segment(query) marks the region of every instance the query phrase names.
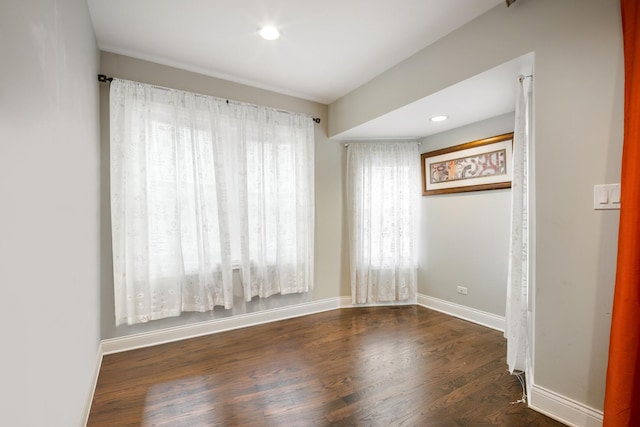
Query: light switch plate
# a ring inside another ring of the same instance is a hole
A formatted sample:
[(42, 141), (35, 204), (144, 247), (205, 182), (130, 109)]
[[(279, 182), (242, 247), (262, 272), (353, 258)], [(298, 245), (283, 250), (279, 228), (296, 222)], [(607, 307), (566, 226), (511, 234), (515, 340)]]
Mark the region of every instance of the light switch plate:
[(594, 185), (593, 200), (593, 210), (605, 210), (620, 209), (620, 183), (615, 184), (608, 184)]

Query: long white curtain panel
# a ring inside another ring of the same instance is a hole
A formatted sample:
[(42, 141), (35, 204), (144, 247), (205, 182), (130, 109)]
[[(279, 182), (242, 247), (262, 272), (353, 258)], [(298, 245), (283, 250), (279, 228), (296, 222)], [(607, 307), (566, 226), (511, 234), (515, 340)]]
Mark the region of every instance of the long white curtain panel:
[(348, 207), (350, 250), (352, 303), (356, 304), (401, 301), (414, 302), (417, 297), (417, 220), (419, 193), (419, 151), (417, 142), (380, 142), (376, 143), (353, 143), (348, 146), (347, 172), (348, 176)]
[(131, 324), (177, 315), (184, 311), (207, 311), (218, 305), (230, 309), (233, 304), (233, 268), (239, 268), (245, 297), (309, 291), (313, 285), (313, 237), (314, 221), (313, 126), (310, 116), (247, 104), (232, 103), (216, 98), (114, 78), (110, 89), (111, 202), (116, 324)]
[[(517, 87), (516, 102), (513, 156), (513, 171), (511, 193), (512, 204), (511, 211), (511, 241), (508, 270), (507, 293), (505, 320), (505, 336), (507, 340), (507, 357), (508, 369), (512, 373), (517, 370), (530, 374), (531, 354), (530, 342), (531, 332), (531, 309), (529, 272), (530, 247), (529, 243), (530, 223), (530, 189), (529, 178), (531, 143), (530, 124), (532, 103), (531, 86), (525, 77), (520, 76)], [(530, 380), (526, 384), (530, 388)]]

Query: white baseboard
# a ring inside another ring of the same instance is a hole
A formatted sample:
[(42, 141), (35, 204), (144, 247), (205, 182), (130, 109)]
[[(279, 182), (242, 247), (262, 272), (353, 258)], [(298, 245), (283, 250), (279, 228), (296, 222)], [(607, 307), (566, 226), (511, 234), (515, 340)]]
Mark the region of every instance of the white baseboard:
[(368, 307), (378, 307), (401, 306), (412, 306), (416, 305), (416, 301), (391, 301), (372, 303), (357, 304), (353, 304), (350, 296), (341, 296), (340, 299), (340, 308), (345, 308)]
[[(102, 354), (109, 354), (141, 348), (245, 327), (312, 314), (335, 309), (361, 306), (350, 303), (352, 298), (343, 296), (280, 308), (239, 315), (144, 333), (102, 340), (101, 345)], [(504, 318), (492, 314), (424, 295), (418, 294), (418, 304), (439, 311), (495, 329), (504, 330)], [(380, 305), (406, 305), (406, 303), (385, 303)]]
[(94, 396), (101, 367), (103, 356), (102, 345), (100, 344), (98, 348), (98, 351), (96, 360), (96, 364), (94, 368), (94, 372), (93, 379), (85, 404), (84, 411), (82, 415), (82, 420), (84, 421), (81, 425), (87, 426), (87, 424), (91, 408)]
[(603, 423), (603, 412), (592, 408), (537, 385), (533, 384), (529, 401), (529, 407), (552, 418), (572, 427), (601, 427)]
[(461, 305), (422, 294), (418, 294), (418, 304), (431, 309), (447, 314), (500, 331), (504, 331), (505, 327), (505, 318), (497, 315)]
[(302, 316), (340, 308), (342, 299), (338, 297), (307, 303), (297, 304), (292, 306), (244, 314), (187, 325), (150, 332), (103, 340), (101, 344), (103, 354), (110, 354), (182, 340), (240, 328)]
[(340, 298), (339, 296), (340, 302), (340, 308), (348, 308), (353, 307), (352, 301), (350, 296), (341, 296)]

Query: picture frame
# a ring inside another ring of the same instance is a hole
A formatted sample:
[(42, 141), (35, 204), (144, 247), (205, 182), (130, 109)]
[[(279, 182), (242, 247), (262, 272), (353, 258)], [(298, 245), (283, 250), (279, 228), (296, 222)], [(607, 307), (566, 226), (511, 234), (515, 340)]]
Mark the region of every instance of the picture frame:
[(450, 147), (421, 154), (422, 184), (423, 196), (432, 195), (510, 188), (513, 163), (512, 155), (513, 145), (513, 132), (473, 141)]

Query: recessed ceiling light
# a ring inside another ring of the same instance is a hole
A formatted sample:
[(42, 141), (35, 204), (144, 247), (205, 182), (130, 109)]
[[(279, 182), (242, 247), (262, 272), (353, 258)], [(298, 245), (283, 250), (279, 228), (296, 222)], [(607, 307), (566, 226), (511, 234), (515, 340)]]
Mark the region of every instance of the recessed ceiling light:
[(265, 39), (268, 40), (275, 40), (279, 38), (280, 34), (277, 28), (273, 26), (269, 25), (262, 27), (259, 32), (260, 36)]
[(429, 119), (433, 122), (437, 122), (444, 121), (448, 119), (448, 116), (446, 115), (435, 115), (437, 116), (433, 116)]

